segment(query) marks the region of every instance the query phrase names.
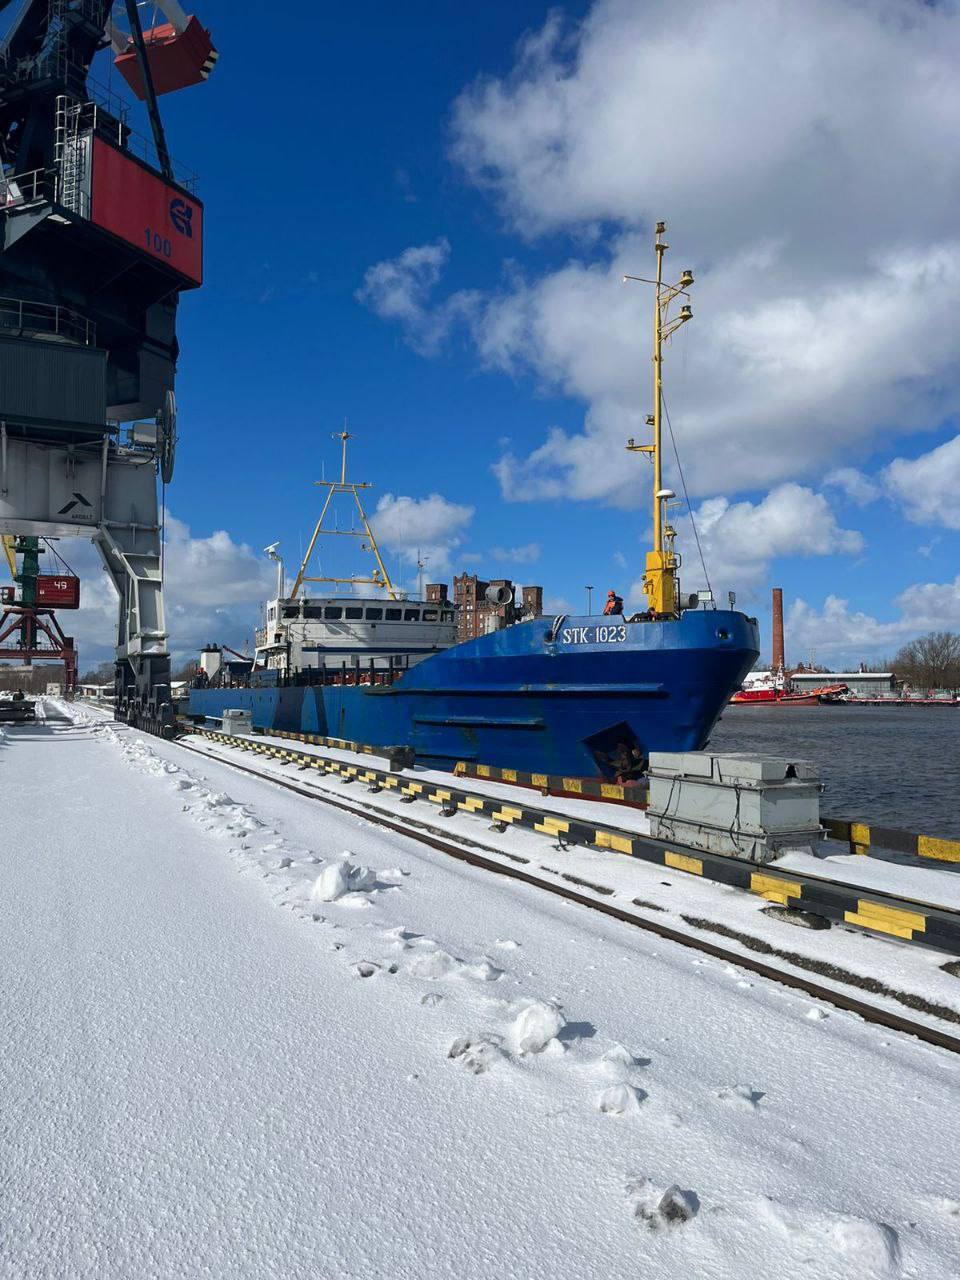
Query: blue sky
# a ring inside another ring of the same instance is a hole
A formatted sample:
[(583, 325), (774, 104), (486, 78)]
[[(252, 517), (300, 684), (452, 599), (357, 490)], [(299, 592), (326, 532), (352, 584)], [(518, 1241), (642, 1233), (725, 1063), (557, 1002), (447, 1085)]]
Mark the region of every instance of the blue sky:
[[(668, 219), (671, 269), (694, 268), (694, 317), (668, 353), (667, 392), (714, 586), (768, 620), (769, 585), (781, 584), (792, 609), (788, 652), (839, 664), (891, 654), (914, 631), (960, 624), (960, 444), (956, 448), (958, 276), (955, 56), (960, 18), (909, 2), (773, 4), (607, 0), (557, 7), (538, 3), (288, 6), (266, 19), (261, 5), (205, 0), (199, 11), (222, 55), (209, 83), (161, 100), (172, 154), (199, 172), (206, 209), (206, 286), (181, 304), (181, 440), (171, 510), (170, 627), (175, 650), (248, 637), (270, 572), (259, 549), (279, 538), (291, 568), (319, 507), (311, 481), (337, 465), (333, 434), (346, 417), (355, 436), (352, 471), (368, 480), (390, 568), (429, 547), (428, 579), (464, 569), (543, 583), (552, 606), (582, 608), (585, 583), (636, 594), (647, 533), (648, 472), (621, 448), (649, 409), (648, 297), (618, 283), (623, 270), (649, 275), (652, 221)], [(107, 586), (92, 574), (77, 632), (91, 658), (106, 656), (112, 613)], [(688, 526), (679, 521), (687, 588), (702, 585)]]

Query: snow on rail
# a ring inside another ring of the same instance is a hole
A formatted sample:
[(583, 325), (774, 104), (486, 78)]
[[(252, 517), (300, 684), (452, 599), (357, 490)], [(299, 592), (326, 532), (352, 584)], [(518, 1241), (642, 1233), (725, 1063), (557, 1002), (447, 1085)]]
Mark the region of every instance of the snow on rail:
[(957, 1108), (960, 1061), (663, 942), (449, 859), (410, 840), (77, 710), (74, 721), (11, 729), (0, 746), (6, 840), (0, 935), (6, 1018), (0, 1023), (0, 1277), (312, 1276), (528, 1280), (533, 1274), (751, 1280), (777, 1275), (815, 1279), (954, 1276), (960, 1197), (949, 1117)]

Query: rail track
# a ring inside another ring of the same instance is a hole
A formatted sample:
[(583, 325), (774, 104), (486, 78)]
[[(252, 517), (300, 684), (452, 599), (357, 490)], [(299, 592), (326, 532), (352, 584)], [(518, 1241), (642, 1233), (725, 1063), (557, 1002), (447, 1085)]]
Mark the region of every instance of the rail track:
[(598, 896), (545, 879), (516, 864), (526, 859), (504, 860), (512, 857), (473, 840), (441, 836), (436, 830), (412, 818), (401, 822), (376, 806), (358, 800), (335, 797), (324, 792), (200, 749), (179, 738), (174, 745), (207, 761), (221, 764), (309, 799), (356, 816), (472, 866), (532, 886), (544, 892), (673, 943), (723, 961), (846, 1012), (852, 1013), (873, 1025), (915, 1037), (922, 1042), (960, 1055), (960, 1036), (852, 996), (797, 973), (691, 933), (615, 905)]
[(338, 757), (276, 744), (263, 736), (234, 736), (203, 728), (191, 730), (200, 737), (236, 749), (261, 754), (303, 769), (313, 769), (409, 799), (426, 801), (452, 812), (462, 810), (544, 835), (559, 843), (612, 851), (751, 893), (773, 904), (918, 945), (930, 946), (960, 957), (960, 911), (913, 897), (904, 897), (808, 872), (789, 871), (691, 848), (604, 823), (593, 822), (564, 813), (458, 786), (454, 774), (449, 783), (425, 780), (410, 772), (355, 763)]

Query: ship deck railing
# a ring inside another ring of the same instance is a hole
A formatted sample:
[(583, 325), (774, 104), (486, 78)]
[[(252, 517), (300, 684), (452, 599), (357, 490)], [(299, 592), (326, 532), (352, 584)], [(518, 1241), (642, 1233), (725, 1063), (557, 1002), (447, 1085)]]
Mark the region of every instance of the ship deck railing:
[[(409, 669), (411, 655), (403, 653), (362, 660), (358, 657), (351, 660), (342, 660), (339, 666), (308, 668), (293, 672), (284, 672), (274, 669), (263, 669), (241, 676), (231, 676), (224, 679), (205, 682), (195, 678), (191, 685), (192, 689), (217, 688), (276, 688), (342, 686), (389, 686)], [(263, 678), (269, 675), (275, 677), (268, 680)]]

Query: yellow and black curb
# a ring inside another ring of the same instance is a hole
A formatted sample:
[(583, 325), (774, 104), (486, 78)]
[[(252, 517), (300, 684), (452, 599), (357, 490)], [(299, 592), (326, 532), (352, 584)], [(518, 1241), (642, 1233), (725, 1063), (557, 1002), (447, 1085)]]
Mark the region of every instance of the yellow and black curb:
[(193, 732), (212, 741), (339, 777), (346, 782), (356, 781), (413, 800), (427, 801), (452, 814), (458, 810), (487, 817), (491, 822), (523, 828), (544, 835), (556, 843), (606, 849), (749, 892), (778, 905), (795, 908), (873, 932), (960, 954), (960, 912), (871, 892), (860, 887), (796, 873), (786, 874), (742, 860), (660, 841), (630, 831), (592, 823), (480, 793), (418, 781), (416, 776), (363, 766), (313, 752), (296, 751), (251, 737), (239, 737), (197, 727)]
[(841, 842), (848, 843), (852, 854), (868, 855), (873, 847), (927, 859), (960, 863), (960, 841), (928, 836), (880, 826), (824, 817), (822, 822), (830, 838)]
[[(620, 803), (640, 808), (646, 808), (648, 789), (644, 781), (619, 784), (589, 778), (542, 774), (461, 761), (456, 764), (453, 772), (455, 776), (499, 782), (533, 789), (545, 794)], [(869, 855), (873, 847), (926, 859), (960, 863), (960, 841), (907, 832), (903, 830), (830, 817), (822, 817), (821, 821), (831, 839), (848, 844), (852, 854)], [(388, 758), (393, 766), (397, 753), (409, 750), (404, 748), (380, 748), (353, 741), (307, 733), (254, 728), (254, 733), (284, 739)], [(413, 754), (410, 750), (408, 762), (412, 764)]]
[[(277, 730), (269, 730), (269, 736), (289, 740), (299, 741), (321, 746), (351, 751), (356, 754), (378, 755), (386, 757), (391, 749), (385, 748), (376, 748), (369, 745), (349, 740), (306, 733)], [(266, 732), (255, 728), (254, 732)]]
[(461, 761), (455, 765), (454, 774), (458, 776), (506, 783), (538, 790), (546, 794), (559, 795), (628, 804), (638, 807), (646, 807), (648, 789), (645, 782), (611, 783), (597, 779), (533, 773)]

